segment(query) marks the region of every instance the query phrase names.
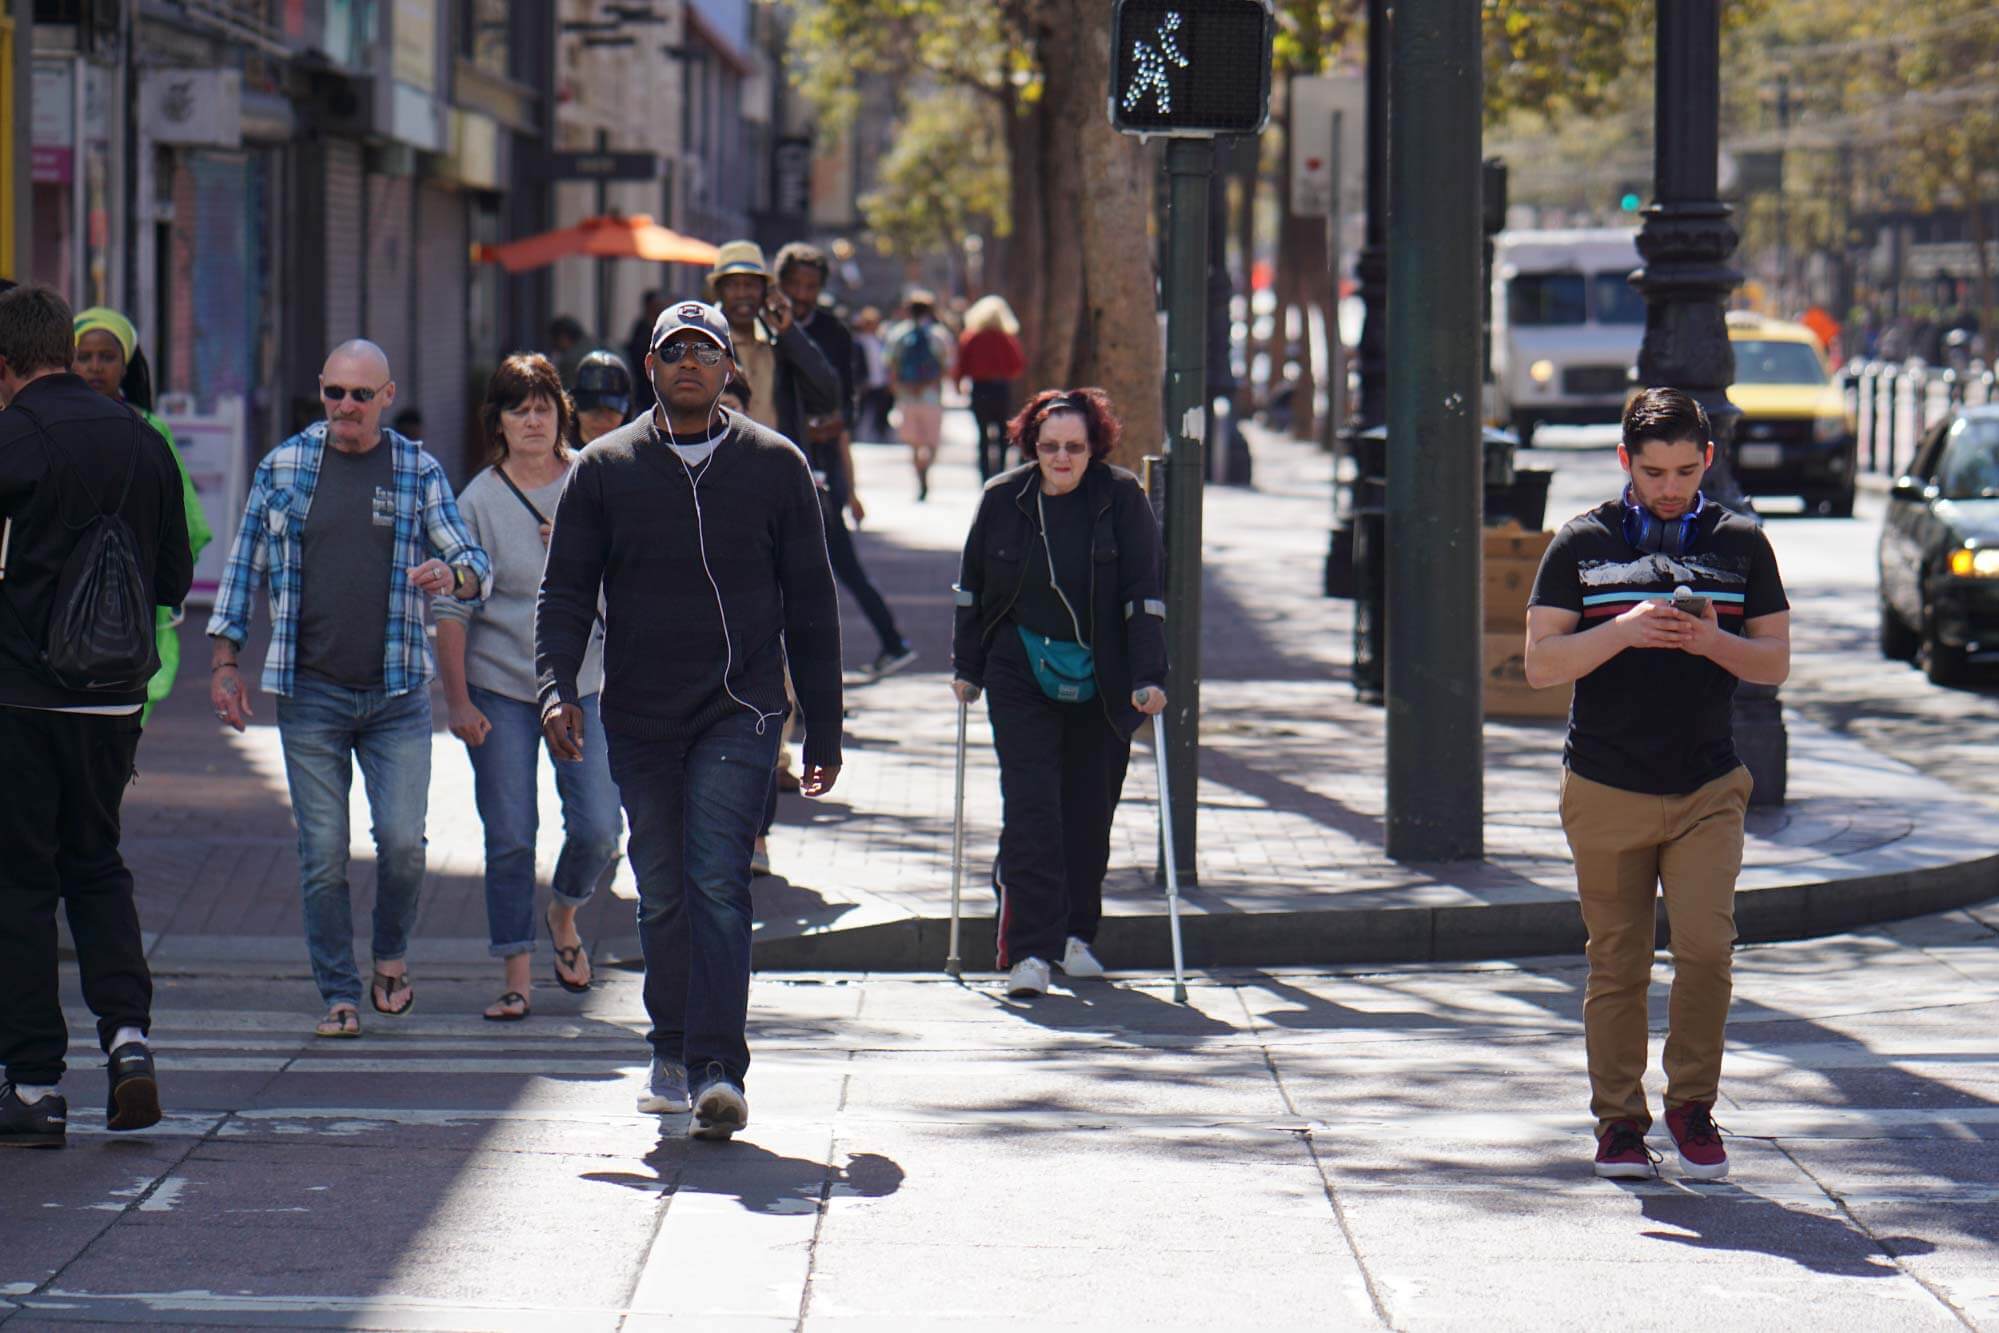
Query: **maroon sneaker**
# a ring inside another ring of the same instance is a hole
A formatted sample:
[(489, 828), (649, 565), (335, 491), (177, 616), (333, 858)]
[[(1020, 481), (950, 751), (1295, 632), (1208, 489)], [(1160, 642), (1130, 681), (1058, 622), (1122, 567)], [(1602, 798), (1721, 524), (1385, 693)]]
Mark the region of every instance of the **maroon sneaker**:
[(1633, 1120), (1620, 1120), (1612, 1123), (1599, 1137), (1594, 1167), (1596, 1177), (1615, 1179), (1646, 1179), (1656, 1177), (1659, 1155), (1651, 1151), (1645, 1141), (1644, 1131)]
[(1666, 1124), (1676, 1144), (1684, 1172), (1690, 1177), (1701, 1180), (1720, 1180), (1727, 1176), (1729, 1169), (1727, 1155), (1722, 1143), (1722, 1130), (1712, 1117), (1712, 1103), (1694, 1102), (1667, 1110)]

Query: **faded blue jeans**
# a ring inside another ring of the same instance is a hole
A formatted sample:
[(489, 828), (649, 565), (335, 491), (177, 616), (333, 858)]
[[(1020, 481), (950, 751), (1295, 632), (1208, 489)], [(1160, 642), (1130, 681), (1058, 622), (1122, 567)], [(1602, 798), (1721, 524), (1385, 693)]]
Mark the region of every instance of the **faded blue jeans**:
[[(539, 814), (539, 755), (546, 743), (538, 706), (471, 685), (470, 699), (492, 727), (482, 744), (467, 751), (475, 776), (475, 797), (484, 828), (486, 901), (492, 957), (504, 958), (536, 950), (537, 929), (533, 911)], [(551, 880), (554, 898), (567, 907), (579, 907), (590, 899), (605, 871), (615, 863), (621, 829), (618, 791), (611, 777), (597, 696), (580, 700), (584, 721), (582, 762), (566, 764), (551, 757), (566, 837)]]
[(648, 1038), (657, 1055), (685, 1062), (695, 1096), (716, 1077), (713, 1067), (742, 1087), (749, 1062), (746, 1034), (752, 927), (750, 860), (774, 774), (781, 727), (774, 719), (758, 731), (757, 719), (739, 711), (692, 739), (664, 740), (612, 735), (609, 759), (630, 823), (629, 851), (639, 893), (639, 934), (646, 966), (643, 995), (651, 1025)]
[(404, 958), (426, 868), (425, 826), (431, 767), (431, 710), (428, 690), (422, 686), (395, 697), (379, 690), (356, 690), (300, 675), (291, 696), (279, 696), (277, 714), (298, 841), (305, 936), (315, 979), (325, 1003), (361, 1005), (362, 985), (355, 963), (348, 872), (350, 836), (349, 803), (353, 763), (358, 758), (372, 816), (377, 860), (377, 893), (373, 916), (372, 958), (375, 965)]

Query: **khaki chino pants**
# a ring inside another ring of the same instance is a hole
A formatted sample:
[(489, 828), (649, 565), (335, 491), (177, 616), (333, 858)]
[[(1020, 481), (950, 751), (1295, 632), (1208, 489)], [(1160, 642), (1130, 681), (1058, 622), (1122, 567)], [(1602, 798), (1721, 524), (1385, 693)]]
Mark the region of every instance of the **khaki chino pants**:
[(1733, 898), (1743, 856), (1745, 811), (1753, 784), (1747, 769), (1740, 767), (1691, 793), (1664, 797), (1613, 788), (1564, 771), (1560, 802), (1561, 820), (1573, 854), (1582, 914), (1588, 935), (1589, 973), (1584, 1004), (1587, 1059), (1598, 1135), (1617, 1119), (1652, 1124), (1643, 1089), (1648, 1040), (1647, 997), (1654, 954), (1656, 895), (1664, 891), (1674, 966), (1663, 1064), (1667, 1079), (1665, 1103), (1669, 1110), (1690, 1102), (1712, 1102), (1717, 1098), (1726, 1018), (1732, 992)]

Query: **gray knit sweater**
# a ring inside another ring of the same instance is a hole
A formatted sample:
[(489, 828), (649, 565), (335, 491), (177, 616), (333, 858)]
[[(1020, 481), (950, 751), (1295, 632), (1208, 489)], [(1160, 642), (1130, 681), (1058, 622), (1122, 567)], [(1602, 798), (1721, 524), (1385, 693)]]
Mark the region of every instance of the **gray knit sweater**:
[[(472, 479), (458, 497), (458, 507), (475, 540), (487, 551), (493, 563), (493, 589), (484, 603), (474, 606), (448, 598), (433, 599), (437, 619), (456, 619), (468, 625), (466, 665), (467, 683), (529, 704), (537, 700), (535, 629), (536, 603), (546, 555), (535, 518), (490, 466)], [(578, 681), (579, 696), (587, 697), (602, 690), (602, 624), (593, 629)], [(524, 492), (537, 510), (552, 520), (567, 475), (548, 486)]]

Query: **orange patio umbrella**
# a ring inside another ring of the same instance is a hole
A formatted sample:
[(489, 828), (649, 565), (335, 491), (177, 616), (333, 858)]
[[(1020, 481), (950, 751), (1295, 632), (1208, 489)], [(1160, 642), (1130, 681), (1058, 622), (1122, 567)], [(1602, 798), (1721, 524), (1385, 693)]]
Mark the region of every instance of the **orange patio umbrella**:
[(478, 259), (500, 264), (512, 274), (534, 269), (566, 257), (627, 258), (658, 262), (712, 265), (719, 253), (716, 246), (666, 228), (647, 215), (613, 215), (587, 218), (578, 224), (507, 243), (479, 247)]

